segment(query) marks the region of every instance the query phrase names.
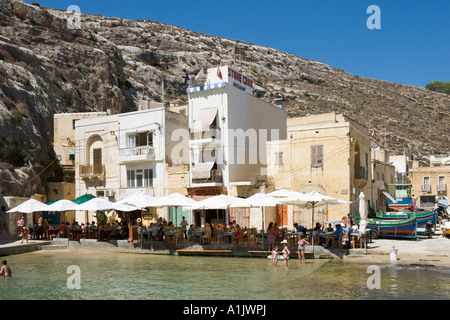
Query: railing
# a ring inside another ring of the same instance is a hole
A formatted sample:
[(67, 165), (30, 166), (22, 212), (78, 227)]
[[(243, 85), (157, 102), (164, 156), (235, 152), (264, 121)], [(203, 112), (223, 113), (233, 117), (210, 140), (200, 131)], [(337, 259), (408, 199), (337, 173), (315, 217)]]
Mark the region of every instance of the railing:
[(146, 159), (154, 159), (155, 157), (155, 152), (154, 147), (148, 146), (137, 146), (139, 147), (135, 147), (119, 149), (119, 158), (121, 159), (125, 159), (135, 157), (139, 157), (144, 156), (148, 158)]
[(431, 185), (429, 184), (423, 184), (425, 185), (421, 185), (421, 191), (424, 192), (431, 192)]
[(447, 191), (447, 185), (445, 184), (438, 184), (437, 187), (437, 191)]
[(199, 184), (202, 183), (223, 183), (222, 172), (222, 170), (216, 169), (212, 169), (211, 172), (210, 178), (208, 179), (193, 179), (192, 182), (195, 183)]
[(396, 184), (409, 184), (410, 182), (408, 174), (404, 173), (399, 173), (396, 178)]
[(191, 132), (191, 134), (190, 139), (193, 140), (212, 139), (220, 139), (221, 135), (221, 132), (219, 127), (211, 127), (210, 130), (209, 130), (202, 132)]
[(102, 164), (96, 164), (94, 165), (80, 165), (79, 168), (80, 175), (82, 178), (91, 177), (99, 177), (104, 175), (105, 171), (105, 166)]

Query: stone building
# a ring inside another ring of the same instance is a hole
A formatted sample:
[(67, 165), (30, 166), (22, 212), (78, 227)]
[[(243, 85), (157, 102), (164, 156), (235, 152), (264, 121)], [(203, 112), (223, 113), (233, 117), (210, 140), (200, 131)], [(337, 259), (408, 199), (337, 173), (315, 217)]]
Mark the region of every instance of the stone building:
[[(272, 179), (275, 189), (286, 189), (301, 192), (308, 192), (315, 191), (321, 194), (352, 202), (352, 204), (315, 208), (315, 221), (321, 222), (339, 220), (350, 212), (354, 215), (358, 213), (358, 205), (356, 201), (361, 191), (365, 194), (367, 200), (373, 201), (372, 187), (371, 142), (367, 128), (341, 114), (328, 113), (295, 118), (288, 118), (287, 123), (287, 139), (283, 140), (268, 142), (267, 152), (268, 166), (268, 174)], [(289, 227), (295, 222), (311, 227), (311, 210), (303, 210), (289, 206), (276, 216), (278, 222)]]

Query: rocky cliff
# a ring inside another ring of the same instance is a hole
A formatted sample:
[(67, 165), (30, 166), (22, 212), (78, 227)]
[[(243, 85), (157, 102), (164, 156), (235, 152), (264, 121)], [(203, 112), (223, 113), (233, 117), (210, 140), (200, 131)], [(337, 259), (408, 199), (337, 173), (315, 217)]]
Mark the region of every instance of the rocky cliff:
[(56, 162), (51, 163), (55, 157), (52, 147), (53, 129), (53, 114), (64, 112), (109, 111), (116, 113), (136, 110), (140, 98), (182, 104), (187, 101), (184, 85), (186, 71), (192, 79), (201, 70), (217, 65), (232, 65), (250, 75), (256, 84), (255, 92), (258, 97), (273, 103), (275, 98), (282, 98), (290, 117), (334, 111), (345, 114), (375, 131), (380, 138), (386, 125), (388, 148), (394, 152), (403, 152), (405, 148), (419, 155), (450, 152), (448, 140), (450, 103), (450, 96), (421, 88), (359, 77), (319, 62), (305, 59), (269, 48), (203, 34), (151, 21), (130, 21), (124, 19), (82, 14), (80, 28), (70, 28), (69, 21), (75, 21), (73, 14), (15, 0), (0, 0), (0, 194), (28, 195), (34, 192), (44, 193), (44, 182), (48, 179), (62, 179), (62, 173)]

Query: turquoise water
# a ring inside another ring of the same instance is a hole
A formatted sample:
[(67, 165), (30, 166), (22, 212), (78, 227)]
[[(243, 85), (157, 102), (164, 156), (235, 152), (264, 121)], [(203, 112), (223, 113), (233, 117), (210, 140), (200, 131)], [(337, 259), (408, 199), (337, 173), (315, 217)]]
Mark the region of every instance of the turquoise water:
[[(102, 300), (121, 299), (150, 300), (274, 300), (320, 299), (450, 299), (449, 271), (397, 265), (379, 265), (381, 273), (381, 289), (367, 289), (367, 279), (371, 274), (367, 273), (367, 265), (346, 263), (340, 260), (307, 260), (306, 265), (299, 265), (298, 260), (290, 260), (287, 272), (282, 262), (274, 268), (266, 259), (252, 258), (197, 257), (114, 253), (72, 252), (67, 251), (55, 252), (41, 251), (37, 252), (4, 257), (12, 269), (13, 279), (0, 279), (0, 300), (18, 299), (81, 300), (87, 299)], [(80, 271), (80, 289), (68, 289), (67, 280), (72, 274), (67, 272), (67, 268), (72, 265), (78, 266)]]

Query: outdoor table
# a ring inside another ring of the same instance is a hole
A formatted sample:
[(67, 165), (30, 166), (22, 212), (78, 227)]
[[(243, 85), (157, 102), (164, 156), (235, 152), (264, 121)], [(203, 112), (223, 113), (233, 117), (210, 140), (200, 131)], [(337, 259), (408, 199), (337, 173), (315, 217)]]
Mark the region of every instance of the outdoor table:
[[(266, 239), (266, 241), (268, 237), (268, 233), (264, 233), (258, 232), (256, 233), (255, 234), (255, 238), (257, 241), (259, 237), (260, 238), (262, 239), (263, 234), (264, 235), (264, 239)], [(258, 240), (257, 243), (259, 243)]]
[(331, 235), (335, 233), (333, 232), (327, 232), (323, 233), (319, 233), (319, 236), (322, 238), (326, 239)]
[(174, 241), (173, 237), (176, 236), (177, 232), (178, 231), (174, 231), (170, 230), (169, 231), (165, 231), (164, 233), (165, 239), (167, 243)]
[(199, 238), (202, 237), (203, 233), (202, 231), (193, 231), (192, 233), (195, 237), (195, 241), (198, 243), (199, 242)]
[(364, 243), (363, 238), (364, 240), (363, 235), (364, 234), (356, 233), (352, 233), (349, 235), (351, 235), (353, 243), (353, 248), (355, 248), (355, 244), (357, 239), (360, 243), (360, 247), (362, 250), (363, 246), (363, 241)]
[(286, 235), (288, 241), (290, 246), (295, 246), (299, 235), (302, 233), (298, 232), (288, 232)]
[(57, 237), (57, 236), (59, 232), (59, 230), (48, 230), (48, 236), (51, 240), (53, 237)]
[(222, 234), (224, 235), (222, 236), (227, 238), (227, 242), (230, 243), (231, 243), (231, 237), (235, 238), (235, 232), (225, 232)]

